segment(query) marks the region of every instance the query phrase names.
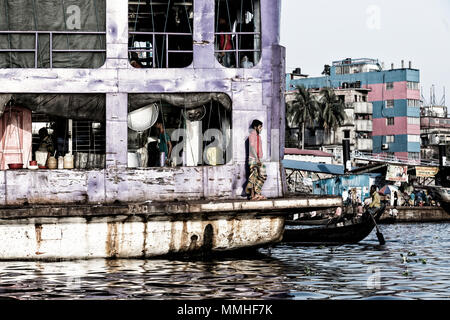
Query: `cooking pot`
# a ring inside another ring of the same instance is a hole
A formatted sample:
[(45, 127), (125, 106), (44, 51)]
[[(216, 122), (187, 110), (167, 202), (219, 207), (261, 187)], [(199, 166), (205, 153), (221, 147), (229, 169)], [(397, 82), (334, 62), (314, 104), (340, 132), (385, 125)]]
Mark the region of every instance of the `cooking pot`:
[(9, 169), (15, 170), (16, 169), (21, 169), (23, 168), (23, 164), (21, 163), (10, 163), (12, 164), (8, 164)]

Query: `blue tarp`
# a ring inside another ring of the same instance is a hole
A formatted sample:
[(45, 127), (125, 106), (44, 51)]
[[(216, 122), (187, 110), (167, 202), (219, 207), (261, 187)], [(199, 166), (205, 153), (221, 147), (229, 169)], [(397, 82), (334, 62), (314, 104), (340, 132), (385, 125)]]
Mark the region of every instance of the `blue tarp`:
[(344, 175), (344, 167), (341, 165), (337, 165), (318, 163), (302, 161), (292, 160), (285, 160), (287, 159), (281, 161), (285, 169), (299, 170), (306, 171), (324, 173), (338, 175)]
[(381, 177), (381, 174), (373, 173), (367, 174), (356, 174), (343, 176), (320, 180), (313, 183), (313, 193), (319, 195), (332, 195), (341, 196), (345, 188), (348, 193), (349, 190), (354, 188), (357, 194), (360, 201), (364, 201), (364, 199), (370, 197), (369, 191), (371, 186), (376, 183), (377, 178)]

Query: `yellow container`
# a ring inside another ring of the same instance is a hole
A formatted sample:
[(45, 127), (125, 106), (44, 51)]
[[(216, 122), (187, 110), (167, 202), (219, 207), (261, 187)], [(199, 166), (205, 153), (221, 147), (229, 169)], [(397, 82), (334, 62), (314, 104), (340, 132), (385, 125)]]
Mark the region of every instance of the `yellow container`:
[(66, 154), (66, 156), (64, 158), (64, 169), (73, 169), (74, 167), (74, 159), (72, 154)]

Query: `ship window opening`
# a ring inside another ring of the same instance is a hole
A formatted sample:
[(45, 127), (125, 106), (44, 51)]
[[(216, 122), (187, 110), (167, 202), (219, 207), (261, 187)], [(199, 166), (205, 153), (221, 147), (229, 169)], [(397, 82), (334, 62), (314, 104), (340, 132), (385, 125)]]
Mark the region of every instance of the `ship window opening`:
[(106, 0), (85, 0), (75, 1), (54, 0), (40, 1), (18, 0), (0, 0), (0, 68), (100, 68), (106, 60)]
[(218, 93), (196, 93), (192, 94), (135, 94), (129, 95), (128, 124), (128, 168), (209, 166), (224, 165), (230, 161), (232, 156), (231, 147), (231, 100), (226, 94)]
[[(9, 100), (0, 110), (0, 137), (2, 144), (0, 150), (0, 164), (2, 170), (8, 169), (10, 163), (23, 163), (23, 168), (33, 169), (33, 165), (36, 165), (42, 169), (50, 167), (49, 157), (72, 159), (74, 169), (105, 169), (106, 156), (105, 113), (105, 95), (32, 94), (13, 94), (8, 96)], [(70, 161), (65, 164), (65, 169), (71, 169)], [(29, 161), (36, 161), (37, 163), (32, 165)], [(42, 135), (42, 131), (48, 133)], [(4, 97), (8, 95), (0, 95)]]
[(215, 51), (217, 60), (225, 67), (230, 68), (252, 68), (260, 61), (261, 55), (261, 25), (260, 0), (215, 0), (216, 15), (215, 26)]
[(128, 2), (129, 11), (128, 15), (129, 33), (129, 60), (131, 65), (136, 68), (182, 68), (187, 67), (192, 64), (193, 58), (193, 20), (194, 14), (193, 1), (185, 1), (163, 0), (156, 1), (132, 0)]

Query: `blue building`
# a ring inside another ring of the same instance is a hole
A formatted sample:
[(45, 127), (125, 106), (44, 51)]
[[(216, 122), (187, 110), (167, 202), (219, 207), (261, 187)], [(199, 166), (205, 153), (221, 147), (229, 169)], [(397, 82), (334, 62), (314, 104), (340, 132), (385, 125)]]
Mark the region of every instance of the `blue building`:
[(333, 62), (328, 71), (324, 70), (324, 77), (315, 77), (299, 76), (294, 73), (287, 75), (286, 88), (287, 92), (295, 90), (296, 86), (301, 85), (310, 89), (319, 89), (324, 87), (341, 88), (369, 88), (368, 100), (373, 106), (372, 130), (373, 153), (394, 156), (400, 159), (419, 159), (420, 155), (420, 73), (419, 69), (411, 69), (411, 62), (406, 69), (403, 62), (401, 68), (395, 70), (392, 64), (391, 70), (384, 70), (377, 59), (351, 59), (347, 59)]

